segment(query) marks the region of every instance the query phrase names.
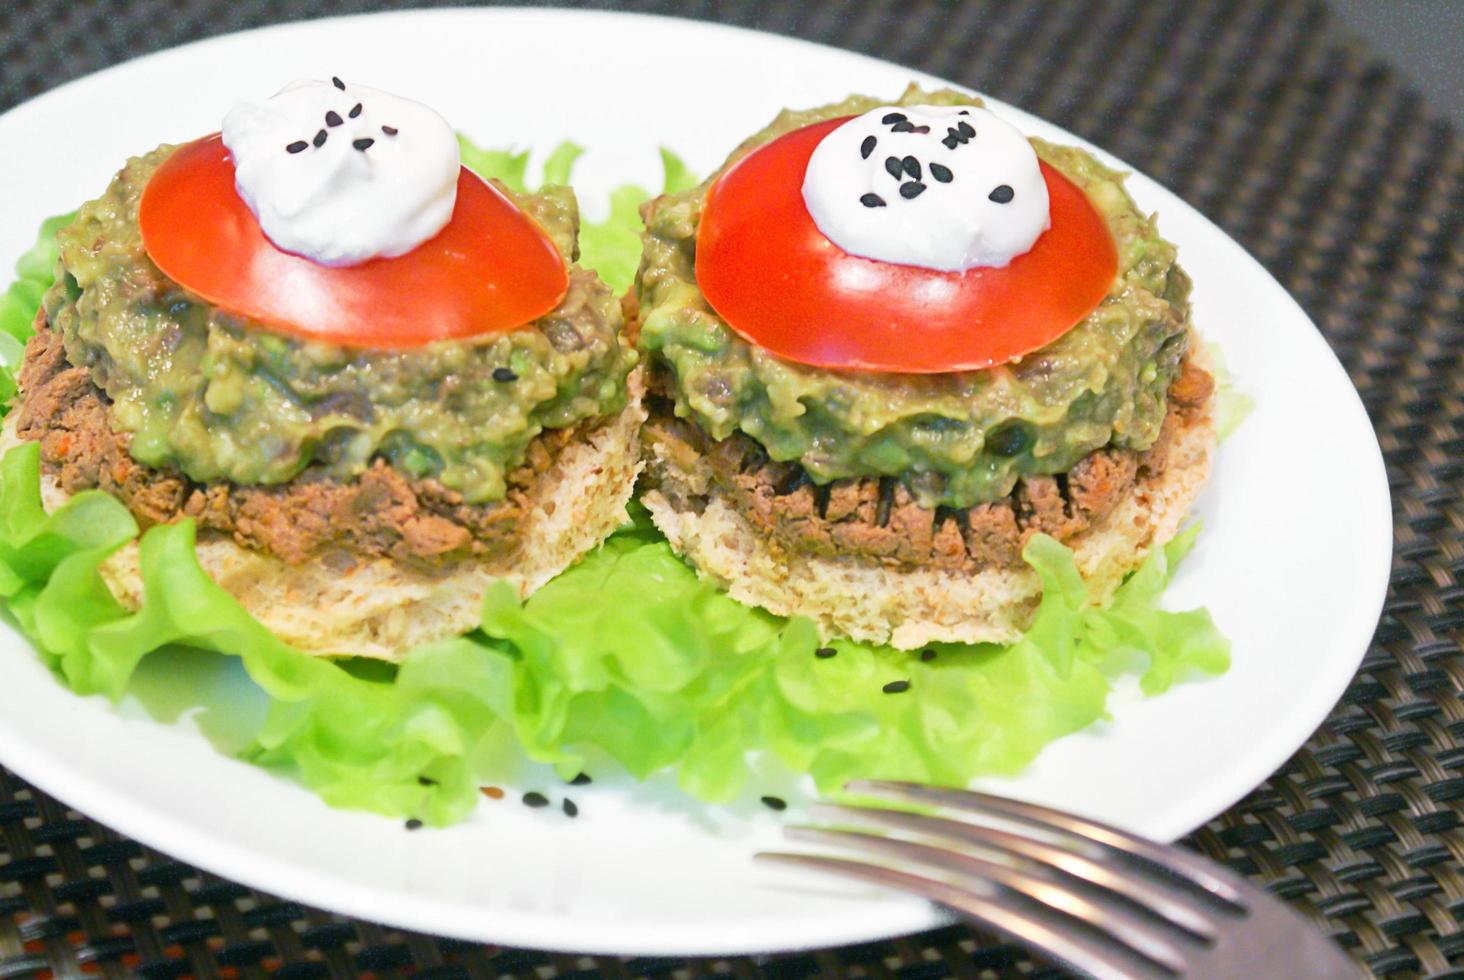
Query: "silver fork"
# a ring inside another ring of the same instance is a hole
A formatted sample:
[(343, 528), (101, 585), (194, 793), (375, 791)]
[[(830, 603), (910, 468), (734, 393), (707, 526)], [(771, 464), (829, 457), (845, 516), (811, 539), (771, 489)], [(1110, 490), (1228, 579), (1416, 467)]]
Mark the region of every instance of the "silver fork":
[[(844, 828), (792, 826), (785, 833), (794, 840), (854, 847), (900, 862), (901, 868), (823, 855), (764, 852), (758, 859), (843, 874), (914, 893), (965, 915), (998, 934), (1080, 972), (1099, 978), (1341, 978), (1361, 975), (1350, 959), (1299, 913), (1237, 875), (1196, 854), (1061, 811), (982, 793), (887, 781), (855, 781), (845, 787), (853, 794), (973, 816), (982, 822), (875, 807), (815, 803), (810, 812), (831, 822), (879, 827), (903, 836)], [(903, 869), (912, 864), (935, 870), (929, 876)]]

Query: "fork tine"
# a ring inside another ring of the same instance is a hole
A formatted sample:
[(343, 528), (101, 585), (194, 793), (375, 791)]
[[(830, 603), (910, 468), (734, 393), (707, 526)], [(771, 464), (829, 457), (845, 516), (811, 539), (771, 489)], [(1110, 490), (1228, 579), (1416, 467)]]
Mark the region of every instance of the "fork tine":
[(1049, 832), (1056, 831), (1085, 842), (1094, 843), (1140, 858), (1177, 876), (1241, 910), (1249, 908), (1248, 887), (1227, 872), (1197, 856), (1140, 838), (1116, 827), (1039, 805), (969, 790), (956, 790), (911, 783), (879, 780), (855, 780), (846, 784), (845, 791), (889, 800), (930, 804), (976, 814), (995, 815)]
[(1163, 928), (1112, 902), (1100, 905), (1048, 877), (925, 844), (866, 832), (792, 826), (784, 829), (787, 837), (816, 843), (852, 846), (878, 854), (921, 864), (951, 873), (976, 877), (1021, 894), (1055, 911), (1069, 916), (1108, 936), (1139, 955), (1176, 974), (1185, 969), (1184, 953), (1163, 937)]
[(836, 821), (850, 820), (968, 846), (982, 851), (1015, 857), (1115, 894), (1120, 895), (1201, 940), (1213, 941), (1217, 935), (1212, 909), (1203, 908), (1200, 899), (1119, 871), (1105, 864), (1061, 847), (997, 828), (922, 814), (871, 807), (815, 803), (809, 810), (814, 815)]
[(980, 895), (942, 881), (863, 862), (833, 857), (775, 852), (761, 852), (755, 855), (758, 860), (836, 873), (913, 893), (957, 910), (1012, 941), (1046, 953), (1050, 957), (1100, 980), (1126, 980), (1154, 974), (1154, 967), (1105, 939), (1076, 931), (1061, 915), (1036, 909), (1023, 909), (1012, 898)]

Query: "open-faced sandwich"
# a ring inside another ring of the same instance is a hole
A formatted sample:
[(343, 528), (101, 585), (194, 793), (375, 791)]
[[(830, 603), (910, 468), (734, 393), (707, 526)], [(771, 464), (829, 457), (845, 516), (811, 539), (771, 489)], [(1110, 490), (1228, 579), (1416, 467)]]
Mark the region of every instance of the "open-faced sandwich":
[[(143, 527), (191, 518), (198, 528), (197, 551), (202, 568), (279, 637), (305, 651), (396, 658), (409, 647), (474, 628), (488, 583), (508, 577), (526, 596), (621, 524), (638, 469), (637, 431), (643, 418), (633, 351), (622, 343), (620, 302), (594, 273), (576, 266), (578, 212), (567, 187), (518, 196), (462, 168), (456, 135), (436, 112), (402, 98), (333, 80), (296, 82), (268, 101), (239, 105), (225, 117), (222, 133), (134, 158), (57, 236), (61, 255), (20, 374), (21, 399), (6, 420), (6, 439), (39, 441), (47, 506), (94, 487), (121, 499)], [(137, 548), (132, 544), (103, 566), (109, 586), (129, 606), (140, 599)]]
[(651, 201), (638, 288), (641, 347), (648, 357), (647, 507), (676, 550), (743, 602), (813, 619), (824, 633), (909, 648), (935, 641), (1010, 641), (1026, 627), (1042, 588), (1039, 576), (1022, 561), (1024, 544), (1041, 532), (1070, 547), (1096, 601), (1111, 593), (1149, 551), (1173, 537), (1207, 475), (1215, 439), (1204, 347), (1190, 326), (1188, 279), (1151, 218), (1138, 210), (1116, 174), (1081, 149), (1030, 139), (969, 96), (911, 88), (894, 105), (860, 97), (811, 111), (784, 112), (698, 188)]

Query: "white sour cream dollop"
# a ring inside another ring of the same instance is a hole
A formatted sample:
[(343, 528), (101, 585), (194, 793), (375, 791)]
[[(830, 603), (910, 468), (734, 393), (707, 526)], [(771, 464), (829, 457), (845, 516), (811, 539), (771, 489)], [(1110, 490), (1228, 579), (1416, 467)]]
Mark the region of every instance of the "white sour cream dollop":
[(224, 118), (221, 135), (235, 162), (237, 190), (257, 217), (265, 234), (280, 248), (329, 266), (346, 266), (404, 254), (436, 235), (450, 220), (455, 205), (461, 156), (454, 131), (440, 115), (424, 105), (379, 90), (332, 81), (296, 80), (267, 101), (239, 103)]
[(882, 261), (949, 271), (963, 271), (977, 266), (1000, 267), (1029, 250), (1050, 224), (1048, 193), (1034, 149), (1021, 132), (986, 109), (964, 106), (899, 106), (874, 109), (833, 130), (814, 148), (801, 191), (813, 220), (826, 237), (848, 253)]

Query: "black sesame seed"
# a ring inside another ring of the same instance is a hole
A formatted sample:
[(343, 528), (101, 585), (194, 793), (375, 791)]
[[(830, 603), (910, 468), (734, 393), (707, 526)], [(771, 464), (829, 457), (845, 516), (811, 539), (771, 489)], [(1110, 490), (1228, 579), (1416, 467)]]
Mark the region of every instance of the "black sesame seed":
[(864, 206), (871, 208), (882, 207), (886, 206), (886, 202), (879, 195), (872, 193), (867, 193), (861, 196), (860, 201)]
[(822, 659), (827, 659), (836, 656), (837, 650), (831, 647), (819, 647), (814, 652), (816, 657)]
[(331, 81), (336, 88), (343, 91), (345, 88), (344, 82), (339, 78), (333, 75)]
[(574, 777), (569, 781), (569, 785), (578, 786), (588, 785), (592, 782), (592, 778), (586, 773), (581, 772)]
[(963, 120), (958, 124), (957, 128), (960, 134), (968, 138), (974, 138), (977, 134), (975, 129), (967, 122)]
[(896, 680), (886, 684), (881, 688), (884, 693), (891, 694), (902, 693), (909, 690), (910, 686), (910, 682), (906, 680)]
[(900, 158), (895, 156), (887, 157), (884, 165), (887, 172), (897, 180), (901, 178), (903, 171), (903, 166)]
[(926, 188), (925, 184), (912, 181), (904, 183), (900, 187), (900, 192), (902, 197), (908, 200), (912, 200), (920, 195)]
[(770, 809), (776, 811), (784, 811), (787, 807), (786, 801), (779, 797), (773, 796), (763, 796), (760, 801)]
[(928, 134), (931, 128), (927, 125), (921, 125), (913, 128), (911, 132), (918, 134)]
[(958, 115), (964, 116), (969, 115), (969, 110), (962, 109), (958, 111)]
[(419, 829), (423, 826), (423, 822), (419, 819), (415, 818), (410, 818), (405, 823), (405, 828), (410, 831), (414, 831)]
[(898, 133), (911, 133), (915, 132), (916, 127), (911, 123), (907, 121), (903, 121), (894, 124), (891, 128), (891, 132)]
[(324, 129), (320, 129), (312, 140), (313, 145), (318, 148), (324, 145), (328, 137), (328, 132)]
[(336, 127), (342, 125), (343, 121), (339, 114), (332, 110), (328, 110), (325, 116), (325, 120), (328, 127)]
[(514, 371), (507, 367), (500, 366), (495, 368), (492, 373), (493, 380), (498, 382), (505, 383), (517, 380), (518, 376)]
[(397, 128), (390, 126), (383, 125), (381, 128), (384, 133), (389, 136), (395, 136), (399, 132)]
[(908, 175), (918, 182), (921, 177), (921, 166), (918, 160), (913, 156), (908, 155), (903, 158), (902, 164), (903, 169)]
[(562, 809), (566, 816), (573, 818), (577, 816), (579, 812), (577, 805), (571, 800), (566, 798), (562, 803)]
[(362, 104), (358, 102), (348, 113), (348, 117), (353, 119), (358, 117), (361, 113), (363, 109)]
[(897, 112), (891, 112), (882, 117), (881, 123), (887, 125), (906, 121), (908, 117), (905, 114)]
[(288, 153), (295, 154), (303, 151), (308, 148), (309, 144), (303, 140), (297, 140), (287, 145), (286, 149)]
[(359, 151), (365, 151), (374, 144), (375, 140), (371, 137), (357, 139), (352, 142), (352, 146)]
[(929, 662), (934, 660), (938, 653), (932, 649), (923, 649), (920, 654), (920, 660), (923, 662)]
[(953, 172), (947, 167), (939, 163), (933, 162), (929, 164), (929, 169), (932, 177), (939, 182), (948, 183), (952, 181), (953, 177)]
[(862, 158), (867, 159), (871, 154), (877, 145), (877, 137), (870, 135), (865, 138), (861, 145), (860, 152)]
[(1002, 184), (993, 189), (988, 196), (990, 200), (996, 203), (1003, 204), (1011, 202), (1014, 197), (1014, 190), (1008, 185)]
[(532, 808), (541, 808), (547, 806), (549, 802), (546, 796), (536, 791), (531, 791), (524, 794), (523, 799), (523, 803)]
[(438, 785), (438, 781), (426, 776), (419, 776), (418, 781), (419, 785), (426, 787), (434, 786)]
[(947, 137), (943, 138), (941, 142), (949, 149), (955, 149), (962, 141), (954, 135), (948, 135)]

